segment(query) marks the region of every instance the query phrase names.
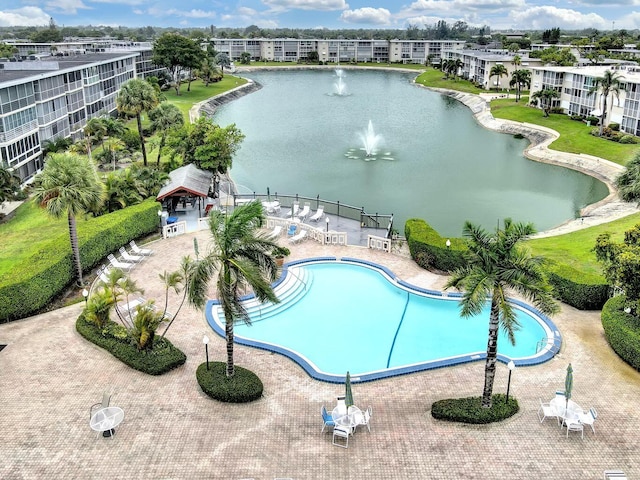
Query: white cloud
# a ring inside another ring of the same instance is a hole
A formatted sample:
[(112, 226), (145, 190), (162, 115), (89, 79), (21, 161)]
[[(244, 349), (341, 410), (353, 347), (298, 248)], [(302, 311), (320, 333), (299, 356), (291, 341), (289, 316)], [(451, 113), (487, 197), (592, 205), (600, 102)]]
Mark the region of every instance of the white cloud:
[(616, 20), (616, 27), (619, 28), (631, 30), (632, 29), (636, 29), (640, 28), (640, 12), (634, 11)]
[(328, 11), (337, 10), (344, 10), (349, 8), (349, 5), (343, 0), (262, 0), (264, 4), (275, 10), (294, 10), (292, 9), (309, 10)]
[(150, 7), (147, 12), (150, 15), (157, 17), (166, 17), (191, 18), (197, 19), (204, 18), (210, 19), (217, 18), (217, 13), (212, 11), (207, 11), (196, 9), (189, 10), (169, 9), (160, 8), (154, 7)]
[(109, 4), (126, 5), (135, 6), (142, 5), (147, 2), (144, 0), (90, 0), (94, 3), (105, 3)]
[(46, 6), (53, 11), (58, 12), (69, 15), (73, 15), (77, 14), (78, 9), (90, 9), (80, 0), (49, 0), (46, 2)]
[(536, 30), (558, 27), (562, 29), (580, 29), (587, 28), (606, 29), (610, 27), (611, 23), (599, 15), (592, 13), (584, 14), (576, 10), (562, 9), (550, 6), (539, 6), (530, 8), (521, 12), (514, 12), (510, 16), (515, 28), (522, 29), (538, 29)]
[(391, 15), (390, 11), (384, 8), (376, 8), (366, 7), (354, 10), (347, 10), (341, 13), (340, 19), (347, 23), (358, 23), (382, 25), (389, 25), (391, 22)]
[(11, 26), (35, 26), (48, 25), (49, 23), (50, 15), (46, 13), (38, 7), (22, 7), (22, 8), (11, 10), (0, 10), (0, 26), (4, 27)]

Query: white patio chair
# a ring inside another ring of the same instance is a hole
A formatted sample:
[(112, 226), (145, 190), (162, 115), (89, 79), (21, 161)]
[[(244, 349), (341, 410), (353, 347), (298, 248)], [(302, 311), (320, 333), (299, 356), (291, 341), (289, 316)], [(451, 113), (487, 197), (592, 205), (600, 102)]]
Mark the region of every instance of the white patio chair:
[(274, 231), (270, 232), (268, 236), (271, 238), (275, 238), (279, 237), (283, 229), (283, 226), (281, 225), (276, 225), (273, 230)]
[(113, 254), (109, 254), (107, 257), (112, 266), (128, 272), (129, 271), (134, 267), (134, 263), (123, 262), (118, 260)]
[(137, 245), (133, 239), (129, 244), (134, 254), (137, 255), (148, 256), (153, 254), (153, 250), (146, 248), (142, 248), (138, 246)]
[(559, 420), (557, 411), (548, 403), (543, 403), (540, 398), (540, 406), (538, 412), (537, 412), (540, 423), (541, 423), (547, 418), (555, 418), (559, 425)]
[(144, 258), (144, 256), (133, 255), (126, 251), (125, 247), (120, 247), (119, 251), (121, 255), (123, 261), (128, 262), (134, 263), (138, 263), (142, 261)]
[(306, 203), (303, 208), (297, 215), (297, 217), (304, 221), (309, 214), (310, 212), (310, 205), (307, 203)]
[(584, 439), (584, 425), (578, 421), (574, 420), (565, 419), (564, 424), (565, 425), (567, 429), (567, 430), (566, 434), (567, 438), (570, 431), (579, 432), (581, 433), (581, 438)]
[(291, 208), (291, 215), (292, 217), (296, 217), (298, 215), (299, 211), (299, 204), (298, 202), (294, 202)]
[(303, 240), (306, 236), (307, 234), (307, 230), (303, 230), (300, 230), (300, 232), (289, 239), (290, 242), (293, 243), (298, 243)]
[(112, 394), (108, 391), (104, 391), (103, 393), (102, 400), (101, 402), (93, 404), (90, 408), (90, 419), (92, 418), (94, 413), (94, 408), (95, 410), (100, 409), (107, 408), (109, 405)]
[(324, 213), (324, 206), (322, 205), (320, 205), (314, 214), (310, 217), (309, 216), (309, 220), (317, 222), (319, 219), (323, 217)]
[(579, 420), (583, 425), (587, 425), (590, 426), (594, 434), (595, 434), (595, 432), (594, 423), (597, 417), (597, 412), (593, 406), (590, 410), (579, 415)]
[(372, 407), (368, 405), (368, 408), (362, 412), (362, 416), (359, 416), (357, 425), (355, 426), (366, 426), (369, 432), (370, 432), (370, 421), (372, 414)]
[[(348, 448), (348, 444), (350, 432), (347, 427), (339, 426), (339, 425), (334, 427), (333, 433), (332, 444), (344, 448)], [(340, 440), (336, 441), (337, 437), (339, 440), (340, 438), (344, 439), (344, 444)]]

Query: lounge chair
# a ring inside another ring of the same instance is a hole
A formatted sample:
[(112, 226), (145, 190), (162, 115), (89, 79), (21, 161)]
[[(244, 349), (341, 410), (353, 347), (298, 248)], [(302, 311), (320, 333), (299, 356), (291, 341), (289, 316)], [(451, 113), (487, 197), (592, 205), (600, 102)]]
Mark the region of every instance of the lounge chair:
[(137, 245), (133, 239), (129, 244), (134, 254), (137, 255), (148, 256), (153, 254), (153, 250), (146, 248), (142, 248), (138, 246)]
[(608, 470), (604, 471), (604, 480), (626, 480), (627, 478), (626, 474), (623, 472), (619, 470)]
[(332, 417), (327, 411), (325, 406), (323, 405), (321, 408), (321, 415), (323, 419), (323, 426), (321, 432), (322, 433), (323, 432), (325, 427), (333, 427), (336, 425), (335, 424)]
[(292, 236), (296, 234), (295, 233), (297, 229), (297, 225), (293, 223), (289, 225), (287, 233), (288, 236)]
[(111, 264), (114, 268), (118, 268), (125, 271), (129, 271), (134, 267), (133, 263), (124, 262), (117, 260), (115, 256), (113, 254), (109, 254), (107, 258)]
[(291, 237), (289, 240), (292, 243), (297, 243), (301, 241), (306, 237), (307, 231), (303, 229), (299, 231), (299, 233)]
[(584, 425), (589, 425), (592, 429), (592, 430), (595, 435), (595, 432), (594, 423), (597, 417), (597, 412), (593, 406), (590, 410), (579, 415), (579, 421)]
[(120, 247), (119, 251), (121, 255), (123, 261), (133, 263), (137, 263), (141, 262), (144, 258), (144, 256), (133, 255), (126, 251), (125, 247)]
[(308, 216), (310, 212), (310, 208), (309, 204), (305, 204), (303, 208), (296, 216), (302, 220), (305, 220), (307, 216)]
[(268, 235), (270, 238), (275, 238), (279, 237), (282, 231), (282, 225), (277, 225), (273, 228), (275, 229)]
[(322, 205), (320, 205), (316, 211), (309, 219), (309, 220), (317, 222), (319, 219), (323, 217), (324, 213), (324, 206)]
[(291, 216), (294, 217), (296, 217), (299, 211), (299, 203), (295, 202), (294, 202), (292, 206), (291, 212)]

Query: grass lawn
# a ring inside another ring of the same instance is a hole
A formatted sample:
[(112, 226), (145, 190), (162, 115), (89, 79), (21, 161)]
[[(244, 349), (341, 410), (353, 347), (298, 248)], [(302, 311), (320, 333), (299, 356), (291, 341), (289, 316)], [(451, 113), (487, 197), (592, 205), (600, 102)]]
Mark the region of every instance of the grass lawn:
[(548, 117), (544, 117), (541, 109), (527, 107), (528, 97), (522, 97), (520, 102), (516, 103), (514, 99), (500, 99), (491, 101), (491, 110), (493, 117), (544, 126), (555, 130), (560, 134), (560, 138), (555, 141), (550, 145), (551, 149), (573, 153), (582, 153), (597, 156), (624, 165), (639, 151), (638, 145), (628, 144), (622, 144), (590, 135), (591, 130), (597, 127), (590, 127), (579, 121), (571, 120), (569, 116), (562, 114), (552, 114)]
[(443, 72), (434, 68), (428, 68), (426, 71), (417, 77), (416, 83), (431, 87), (455, 90), (467, 93), (478, 94), (486, 91), (479, 88), (469, 81), (464, 79), (444, 79), (445, 76)]

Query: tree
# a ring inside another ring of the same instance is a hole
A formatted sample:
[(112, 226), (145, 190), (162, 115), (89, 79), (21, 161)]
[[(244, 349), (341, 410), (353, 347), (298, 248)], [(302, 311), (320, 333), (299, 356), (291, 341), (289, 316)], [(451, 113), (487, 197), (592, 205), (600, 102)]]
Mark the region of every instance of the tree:
[[(242, 52), (240, 56), (240, 63), (244, 65), (249, 65), (251, 61), (251, 54), (248, 52)], [(308, 56), (308, 60), (311, 60), (310, 57), (313, 52), (309, 52)], [(317, 52), (315, 52), (316, 54), (316, 58), (317, 56)]]
[(638, 152), (627, 164), (624, 171), (616, 180), (616, 186), (621, 199), (626, 202), (637, 202), (640, 206), (640, 152)]
[(157, 164), (159, 167), (161, 158), (162, 151), (164, 147), (169, 130), (182, 127), (184, 124), (184, 118), (178, 107), (173, 104), (166, 103), (162, 103), (149, 112), (149, 118), (151, 121), (151, 127), (155, 132), (160, 134), (160, 142), (158, 151)]
[(214, 58), (214, 63), (219, 66), (220, 66), (222, 74), (223, 77), (224, 75), (224, 68), (226, 67), (230, 67), (231, 63), (231, 62), (227, 54), (223, 52), (216, 54)]
[(147, 157), (143, 132), (141, 118), (141, 114), (146, 111), (150, 111), (158, 105), (159, 101), (155, 90), (151, 84), (141, 79), (134, 78), (124, 83), (116, 96), (116, 104), (118, 111), (122, 112), (128, 115), (135, 116), (137, 123), (138, 131), (140, 139), (144, 165), (147, 166)]
[(10, 201), (14, 199), (20, 188), (20, 179), (14, 174), (12, 169), (6, 168), (0, 165), (0, 208), (5, 201)]
[(0, 43), (0, 57), (8, 58), (13, 57), (17, 52), (18, 54), (18, 50), (15, 46), (4, 43)]
[(234, 344), (234, 323), (239, 320), (250, 323), (250, 318), (240, 299), (246, 285), (250, 288), (260, 302), (268, 301), (275, 303), (279, 302), (270, 284), (277, 278), (279, 270), (271, 251), (277, 244), (266, 236), (256, 232), (264, 220), (263, 208), (260, 202), (252, 202), (235, 208), (230, 215), (215, 210), (211, 212), (209, 219), (210, 232), (213, 240), (211, 251), (203, 258), (194, 260), (188, 284), (188, 302), (202, 310), (207, 299), (208, 285), (217, 270), (216, 281), (218, 296), (225, 317), (225, 336), (227, 348), (227, 362), (226, 375), (231, 378), (234, 374), (233, 348)]
[(154, 43), (152, 61), (155, 65), (162, 66), (168, 69), (173, 79), (176, 95), (180, 95), (180, 87), (182, 70), (192, 68), (198, 68), (204, 54), (202, 50), (198, 44), (190, 39), (174, 33), (163, 33)]
[(495, 84), (497, 89), (501, 88), (500, 87), (500, 78), (503, 76), (507, 76), (508, 72), (506, 68), (503, 64), (495, 64), (490, 70), (490, 77), (495, 77), (497, 78)]
[(600, 92), (602, 99), (602, 108), (599, 125), (599, 135), (602, 136), (603, 130), (608, 113), (607, 102), (609, 95), (612, 94), (618, 99), (622, 85), (621, 84), (622, 74), (610, 70), (606, 70), (602, 77), (595, 77), (593, 85), (589, 90), (588, 95)]
[(90, 119), (87, 123), (84, 128), (84, 133), (88, 155), (91, 160), (92, 156), (92, 148), (91, 148), (94, 138), (100, 140), (106, 135), (106, 127), (102, 121), (97, 117), (95, 117)]
[(555, 90), (551, 89), (543, 89), (535, 92), (531, 97), (532, 100), (539, 101), (543, 110), (543, 116), (548, 117), (550, 113), (552, 100), (559, 97), (559, 93)]
[(520, 98), (522, 87), (530, 88), (531, 80), (531, 71), (523, 69), (524, 70), (513, 70), (510, 82), (510, 88), (515, 86), (516, 90), (516, 102), (518, 102)]
[(43, 171), (38, 176), (38, 183), (34, 195), (35, 201), (46, 210), (48, 214), (55, 218), (59, 218), (66, 213), (68, 223), (71, 247), (77, 278), (78, 285), (83, 286), (82, 267), (78, 244), (78, 238), (76, 224), (76, 216), (81, 213), (96, 210), (103, 200), (104, 196), (104, 188), (97, 175), (92, 162), (86, 157), (64, 152), (51, 154), (47, 158)]
[(513, 291), (530, 301), (544, 314), (550, 315), (558, 311), (558, 307), (553, 298), (551, 288), (541, 268), (543, 261), (540, 257), (532, 257), (528, 251), (517, 244), (535, 232), (531, 224), (515, 223), (505, 218), (503, 230), (498, 228), (494, 234), (490, 234), (480, 227), (467, 221), (464, 226), (463, 235), (469, 239), (469, 256), (467, 265), (455, 270), (445, 288), (454, 287), (463, 290), (461, 302), (461, 316), (468, 317), (481, 313), (490, 297), (490, 315), (482, 406), (486, 408), (491, 408), (493, 386), (496, 367), (498, 333), (499, 327), (505, 331), (511, 343), (515, 344), (514, 332), (519, 328), (515, 310), (508, 300), (508, 294)]

